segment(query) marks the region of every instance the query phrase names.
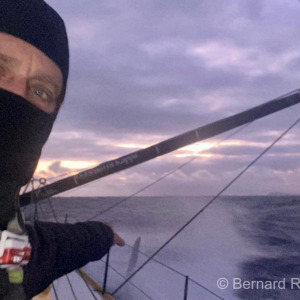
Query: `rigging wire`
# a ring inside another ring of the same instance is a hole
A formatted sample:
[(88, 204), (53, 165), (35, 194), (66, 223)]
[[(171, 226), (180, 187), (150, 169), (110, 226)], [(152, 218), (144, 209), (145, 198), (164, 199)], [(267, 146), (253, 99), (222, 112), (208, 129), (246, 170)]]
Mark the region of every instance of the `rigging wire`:
[[(121, 200), (107, 208), (101, 211), (94, 216), (86, 220), (86, 221), (90, 221), (100, 216), (123, 203), (128, 200), (157, 183), (161, 181), (167, 177), (191, 163), (199, 157), (195, 156), (172, 170), (168, 172), (149, 184), (139, 190), (131, 195)], [(250, 122), (243, 126), (237, 129), (237, 130), (230, 134), (220, 141), (216, 143), (208, 149), (206, 150), (210, 150), (213, 149), (217, 147), (225, 141), (237, 134), (244, 129), (249, 126), (252, 122)]]
[(115, 294), (130, 280), (149, 262), (164, 248), (176, 237), (189, 225), (204, 211), (224, 192), (236, 181), (268, 151), (281, 139), (294, 127), (300, 122), (300, 118), (299, 118), (290, 126), (263, 151), (234, 178), (215, 196), (202, 208), (184, 225), (170, 238), (157, 250), (135, 271), (111, 294), (113, 295)]
[[(33, 217), (34, 221), (39, 220), (38, 205), (38, 204), (35, 200), (34, 205), (34, 213)], [(34, 183), (34, 179), (31, 181), (32, 185), (32, 190), (35, 190)], [(37, 187), (39, 188), (41, 185), (41, 184)]]
[(58, 219), (54, 209), (53, 204), (50, 198), (47, 198), (48, 203), (50, 208), (51, 208), (52, 213), (56, 222), (57, 223), (58, 223)]
[[(31, 185), (31, 190), (34, 191), (37, 189), (38, 189), (43, 185), (45, 185), (46, 181), (46, 179), (41, 180), (43, 178), (37, 179), (33, 177), (32, 177), (30, 181), (29, 181), (20, 195), (21, 196), (26, 193), (27, 190), (30, 185)], [(38, 205), (38, 203), (32, 199), (31, 204), (32, 204), (33, 202), (34, 206), (33, 220), (39, 220)], [(24, 213), (29, 205), (25, 206), (26, 207), (21, 208), (21, 212)], [(37, 181), (39, 182), (39, 186), (36, 188), (35, 189), (34, 182)], [(41, 211), (41, 208), (40, 209)], [(30, 217), (31, 219), (31, 216)]]
[[(186, 277), (186, 275), (170, 266), (154, 258), (152, 260), (157, 263), (170, 270), (174, 272), (183, 277)], [(195, 280), (190, 277), (189, 278), (190, 282), (191, 281), (203, 289), (212, 294), (218, 298), (224, 300), (223, 298), (218, 295), (201, 284)], [(149, 258), (149, 255), (141, 251), (136, 249), (132, 246), (126, 243), (125, 245), (131, 248), (135, 251), (136, 251), (144, 256)]]
[(43, 219), (46, 219), (44, 209), (42, 207), (42, 203), (39, 203), (39, 206), (38, 206), (43, 216)]
[[(183, 277), (187, 276), (186, 275), (177, 270), (158, 260), (154, 258), (152, 260), (164, 267), (177, 274), (182, 276)], [(205, 290), (215, 296), (219, 299), (223, 300), (225, 299), (221, 297), (201, 284), (189, 276), (189, 280), (201, 288)], [(149, 257), (149, 255), (140, 250), (135, 249), (134, 247), (126, 243), (125, 245), (128, 247), (133, 249), (146, 257)], [(142, 289), (138, 287), (134, 284), (130, 282), (129, 282), (133, 287), (137, 289), (146, 296), (150, 299), (152, 299), (150, 296), (145, 293)], [(124, 279), (126, 279), (126, 277), (119, 272), (110, 264), (109, 263), (109, 267), (116, 273)], [(84, 281), (86, 285), (95, 299), (97, 299), (94, 294), (92, 290), (86, 281), (84, 277), (81, 277)], [(43, 211), (41, 206), (42, 202), (39, 203), (39, 208), (41, 211), (44, 218), (45, 218), (45, 212)], [(53, 285), (54, 292), (55, 294), (57, 299), (59, 300), (58, 296), (57, 296), (54, 284)], [(53, 214), (54, 209), (52, 205), (51, 209)], [(74, 217), (77, 222), (81, 222), (76, 218)], [(106, 263), (102, 260), (99, 260), (103, 263)]]
[[(224, 300), (224, 299), (195, 280), (189, 276), (189, 280), (201, 288), (205, 290), (218, 298), (222, 300)], [(153, 261), (168, 269), (173, 272), (174, 272), (183, 277), (187, 276), (186, 275), (177, 270), (158, 260), (154, 258)], [(144, 256), (149, 258), (149, 255), (145, 253), (140, 250), (135, 249), (134, 247), (126, 243), (125, 244), (126, 246), (133, 249)], [(130, 282), (130, 284), (150, 299), (152, 299), (150, 296), (145, 293), (142, 289), (138, 287), (134, 284)], [(126, 277), (119, 272), (110, 264), (109, 263), (109, 267), (116, 273), (124, 279), (126, 279)], [(96, 299), (90, 287), (84, 278), (83, 276), (82, 278), (95, 299)], [(42, 202), (39, 202), (39, 207), (42, 212), (43, 216), (45, 216), (45, 212), (41, 209), (41, 206)], [(74, 217), (77, 222), (81, 222), (76, 218)], [(102, 260), (99, 260), (103, 263), (106, 263)], [(53, 208), (52, 206), (52, 210), (53, 212)]]
[[(30, 184), (31, 180), (33, 180), (32, 178), (27, 184), (21, 193), (21, 195), (25, 194)], [(23, 211), (25, 211), (26, 207), (26, 205), (24, 209), (23, 207)]]
[[(25, 194), (29, 186), (34, 179), (35, 178), (31, 178), (31, 179), (27, 184), (21, 194), (21, 195)], [(24, 206), (26, 207), (21, 208), (22, 213), (24, 213), (26, 210), (28, 206)]]

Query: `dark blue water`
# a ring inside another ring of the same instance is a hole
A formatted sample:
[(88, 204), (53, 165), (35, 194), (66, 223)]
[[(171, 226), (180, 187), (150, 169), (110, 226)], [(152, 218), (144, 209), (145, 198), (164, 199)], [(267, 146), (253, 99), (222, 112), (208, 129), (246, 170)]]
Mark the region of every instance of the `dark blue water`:
[[(169, 266), (172, 270), (154, 261), (148, 264), (116, 295), (117, 299), (135, 300), (150, 299), (147, 295), (156, 300), (171, 299), (183, 299), (185, 274), (190, 277), (188, 293), (188, 299), (296, 299), (300, 299), (300, 222), (300, 196), (270, 196), (228, 197), (218, 199), (156, 256), (157, 261)], [(96, 220), (112, 223), (115, 229), (126, 241), (127, 245), (133, 245), (139, 236), (141, 241), (138, 254), (128, 246), (121, 248), (113, 247), (110, 261), (112, 268), (109, 272), (108, 290), (113, 291), (138, 267), (209, 201), (211, 197), (136, 197), (100, 216)], [(123, 198), (115, 197), (99, 198), (55, 198), (50, 201), (59, 222), (64, 222), (66, 215), (69, 222), (83, 221), (106, 209)], [(85, 269), (101, 284), (103, 279), (104, 261), (88, 264)], [(45, 220), (55, 220), (48, 201), (44, 201), (37, 207), (38, 217)], [(66, 280), (62, 279), (54, 283), (62, 299), (73, 299)], [(79, 284), (79, 280), (73, 273), (71, 279), (75, 282), (78, 299), (93, 299), (85, 287)], [(218, 278), (227, 278), (228, 286), (225, 290), (217, 287)], [(268, 286), (267, 283), (281, 280), (281, 286)], [(34, 207), (26, 210), (27, 217), (33, 217)], [(233, 286), (234, 280), (240, 280), (245, 286)], [(250, 282), (254, 285), (250, 289), (246, 282)], [(129, 261), (135, 263), (129, 267)], [(299, 287), (296, 285), (299, 278)], [(261, 282), (257, 287), (256, 282)]]
[(247, 241), (252, 242), (256, 248), (262, 251), (261, 255), (248, 259), (240, 264), (240, 271), (241, 277), (245, 280), (269, 282), (281, 281), (281, 287), (277, 286), (269, 289), (241, 289), (237, 294), (240, 299), (300, 299), (300, 198), (292, 196), (288, 197), (269, 197), (254, 198), (252, 197), (234, 198), (230, 199), (233, 206), (238, 200), (238, 205), (244, 208), (244, 213), (234, 215), (234, 222), (241, 235), (245, 237)]

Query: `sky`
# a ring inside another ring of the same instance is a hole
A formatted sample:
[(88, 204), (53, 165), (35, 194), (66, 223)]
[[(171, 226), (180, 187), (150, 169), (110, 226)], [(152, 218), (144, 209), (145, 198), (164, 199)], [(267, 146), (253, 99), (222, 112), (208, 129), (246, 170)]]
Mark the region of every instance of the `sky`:
[[(247, 109), (299, 88), (300, 68), (300, 3), (296, 0), (226, 0), (183, 1), (179, 0), (118, 0), (104, 1), (86, 0), (46, 1), (59, 12), (65, 21), (70, 41), (70, 74), (66, 99), (49, 140), (44, 149), (35, 177), (51, 178), (85, 169), (159, 142), (163, 140)], [(162, 157), (62, 194), (66, 196), (124, 196), (131, 195), (192, 158), (198, 157), (191, 163), (145, 191), (140, 195), (215, 195), (248, 164), (298, 118), (300, 109), (299, 105), (255, 122), (228, 140), (215, 147), (228, 133), (187, 147)], [(227, 194), (299, 194), (300, 166), (299, 125), (292, 130), (266, 155), (232, 186), (228, 189)]]

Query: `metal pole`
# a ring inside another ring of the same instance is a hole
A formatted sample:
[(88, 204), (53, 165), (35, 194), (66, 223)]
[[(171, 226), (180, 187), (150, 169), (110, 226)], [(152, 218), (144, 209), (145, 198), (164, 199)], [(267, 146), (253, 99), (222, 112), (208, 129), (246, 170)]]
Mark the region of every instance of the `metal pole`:
[(103, 289), (102, 294), (105, 294), (106, 293), (106, 289), (108, 274), (109, 262), (110, 250), (107, 254), (106, 260), (105, 271), (103, 285)]
[(184, 300), (187, 300), (188, 289), (189, 277), (190, 276), (186, 276), (185, 278), (185, 282), (184, 295)]

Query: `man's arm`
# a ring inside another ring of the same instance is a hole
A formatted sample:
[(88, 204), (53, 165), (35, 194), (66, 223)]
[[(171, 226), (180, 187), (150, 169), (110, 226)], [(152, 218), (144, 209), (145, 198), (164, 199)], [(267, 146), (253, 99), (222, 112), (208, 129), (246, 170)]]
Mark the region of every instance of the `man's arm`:
[(38, 294), (48, 287), (54, 280), (70, 272), (83, 266), (89, 262), (101, 259), (109, 250), (114, 243), (119, 244), (122, 240), (119, 236), (115, 234), (110, 227), (100, 222), (89, 222), (73, 224), (64, 224), (40, 222), (36, 222), (34, 226), (27, 226), (29, 236), (32, 247), (32, 256), (30, 262), (24, 269), (24, 281), (23, 285), (26, 294), (29, 299)]

